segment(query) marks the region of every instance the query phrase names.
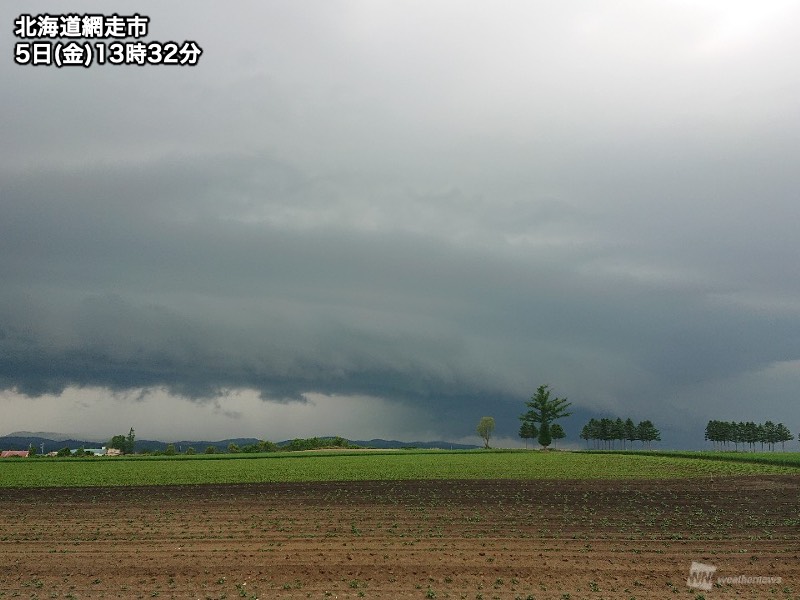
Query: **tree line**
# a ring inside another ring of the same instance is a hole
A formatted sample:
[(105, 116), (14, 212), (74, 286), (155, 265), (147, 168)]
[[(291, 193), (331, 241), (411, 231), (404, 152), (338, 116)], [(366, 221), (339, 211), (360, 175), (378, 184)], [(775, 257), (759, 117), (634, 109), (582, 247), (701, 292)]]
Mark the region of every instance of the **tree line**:
[[(228, 443), (227, 454), (252, 453), (287, 452), (313, 450), (333, 448), (361, 448), (359, 446), (352, 444), (346, 439), (339, 436), (321, 438), (317, 437), (309, 438), (297, 438), (279, 445), (267, 440), (260, 440), (255, 443), (240, 446), (234, 442)], [(142, 450), (140, 454), (161, 455), (175, 455), (179, 453), (176, 449), (174, 443), (169, 443), (163, 451), (153, 450)], [(204, 454), (216, 454), (225, 452), (214, 445), (205, 447)], [(191, 446), (183, 453), (191, 455), (197, 454), (197, 450)]]
[(757, 424), (753, 422), (741, 422), (710, 420), (705, 428), (705, 440), (712, 442), (714, 449), (729, 449), (731, 442), (738, 451), (739, 444), (746, 445), (754, 452), (756, 444), (760, 444), (763, 451), (765, 443), (768, 449), (774, 450), (777, 443), (781, 443), (781, 448), (785, 449), (785, 441), (791, 441), (795, 438), (789, 428), (782, 423), (775, 424), (772, 420)]
[[(260, 440), (255, 443), (240, 446), (232, 442), (227, 445), (227, 454), (248, 453), (290, 452), (322, 449), (361, 448), (353, 444), (346, 439), (339, 436), (329, 437), (298, 438), (279, 444), (270, 441)], [(137, 452), (135, 446), (135, 433), (132, 427), (128, 435), (116, 435), (107, 443), (107, 447), (119, 449), (124, 454), (137, 454), (155, 456), (172, 456), (180, 454), (193, 455), (198, 454), (198, 450), (191, 446), (187, 447), (183, 452), (173, 443), (168, 443), (162, 450), (147, 448), (142, 448)], [(74, 451), (66, 446), (57, 452), (58, 457), (71, 457), (94, 456), (94, 454), (86, 451), (82, 447)], [(204, 449), (203, 454), (212, 454), (225, 453), (225, 450), (213, 445), (209, 445)], [(29, 456), (33, 457), (37, 455), (36, 449), (32, 445), (29, 449)]]
[(580, 438), (586, 440), (588, 448), (590, 440), (593, 444), (595, 449), (614, 449), (614, 442), (621, 442), (623, 450), (627, 449), (625, 443), (630, 442), (631, 449), (635, 441), (642, 441), (642, 447), (650, 448), (653, 441), (661, 441), (660, 432), (650, 420), (644, 420), (635, 425), (631, 417), (623, 421), (619, 416), (615, 419), (607, 418), (596, 419), (592, 418), (582, 429)]

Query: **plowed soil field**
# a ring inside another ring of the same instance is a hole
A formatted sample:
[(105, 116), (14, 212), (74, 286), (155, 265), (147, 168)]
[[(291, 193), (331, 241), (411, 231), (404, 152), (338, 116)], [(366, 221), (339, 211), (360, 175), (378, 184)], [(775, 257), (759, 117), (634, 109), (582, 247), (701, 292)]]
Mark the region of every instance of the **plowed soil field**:
[[(746, 477), (644, 481), (516, 481), (510, 480), (361, 482), (90, 488), (0, 489), (0, 598), (355, 598), (558, 599), (729, 598), (800, 598), (800, 479), (796, 476), (754, 476)], [(714, 577), (781, 577), (781, 583), (738, 582), (704, 591), (686, 586), (692, 561), (717, 567)]]

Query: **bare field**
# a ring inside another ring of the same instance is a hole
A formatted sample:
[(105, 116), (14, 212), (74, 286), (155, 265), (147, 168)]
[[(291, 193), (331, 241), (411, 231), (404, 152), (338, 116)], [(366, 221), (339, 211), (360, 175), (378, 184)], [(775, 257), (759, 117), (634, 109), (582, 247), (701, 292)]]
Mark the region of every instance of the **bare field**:
[[(800, 477), (793, 475), (658, 480), (470, 480), (286, 483), (226, 485), (0, 489), (0, 598), (445, 598), (468, 599), (697, 598), (800, 598)], [(704, 592), (686, 587), (692, 560), (717, 566), (716, 576), (782, 577), (781, 584), (735, 584)]]

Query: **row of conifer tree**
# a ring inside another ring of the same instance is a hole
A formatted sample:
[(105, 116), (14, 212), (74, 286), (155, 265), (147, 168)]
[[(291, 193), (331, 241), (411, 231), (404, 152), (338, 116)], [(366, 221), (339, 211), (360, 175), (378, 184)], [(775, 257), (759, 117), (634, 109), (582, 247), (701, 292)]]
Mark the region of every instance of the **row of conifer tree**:
[(630, 417), (624, 421), (619, 417), (615, 419), (607, 418), (596, 419), (592, 418), (583, 428), (579, 437), (586, 441), (588, 447), (590, 440), (593, 444), (595, 449), (613, 449), (616, 441), (622, 444), (622, 449), (627, 449), (626, 446), (629, 441), (631, 449), (635, 441), (642, 441), (642, 447), (650, 448), (653, 441), (660, 441), (660, 432), (650, 420), (643, 420), (636, 425)]
[(735, 450), (739, 450), (739, 444), (752, 450), (756, 450), (756, 444), (760, 444), (763, 451), (765, 443), (768, 449), (775, 450), (775, 444), (780, 443), (783, 450), (785, 442), (794, 440), (794, 436), (787, 426), (782, 423), (775, 424), (772, 420), (757, 424), (753, 422), (741, 422), (710, 420), (706, 426), (705, 439), (712, 442), (715, 449), (728, 449), (732, 443)]

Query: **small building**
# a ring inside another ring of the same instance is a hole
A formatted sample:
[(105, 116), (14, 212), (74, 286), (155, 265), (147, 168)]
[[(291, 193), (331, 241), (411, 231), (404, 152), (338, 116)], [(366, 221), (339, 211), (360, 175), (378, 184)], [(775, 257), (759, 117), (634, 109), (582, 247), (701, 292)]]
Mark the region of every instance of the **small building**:
[(108, 456), (118, 456), (122, 455), (122, 451), (120, 449), (114, 448), (108, 448), (106, 451), (105, 455)]
[(9, 450), (0, 452), (0, 458), (21, 457), (26, 458), (30, 455), (28, 450), (21, 451)]

